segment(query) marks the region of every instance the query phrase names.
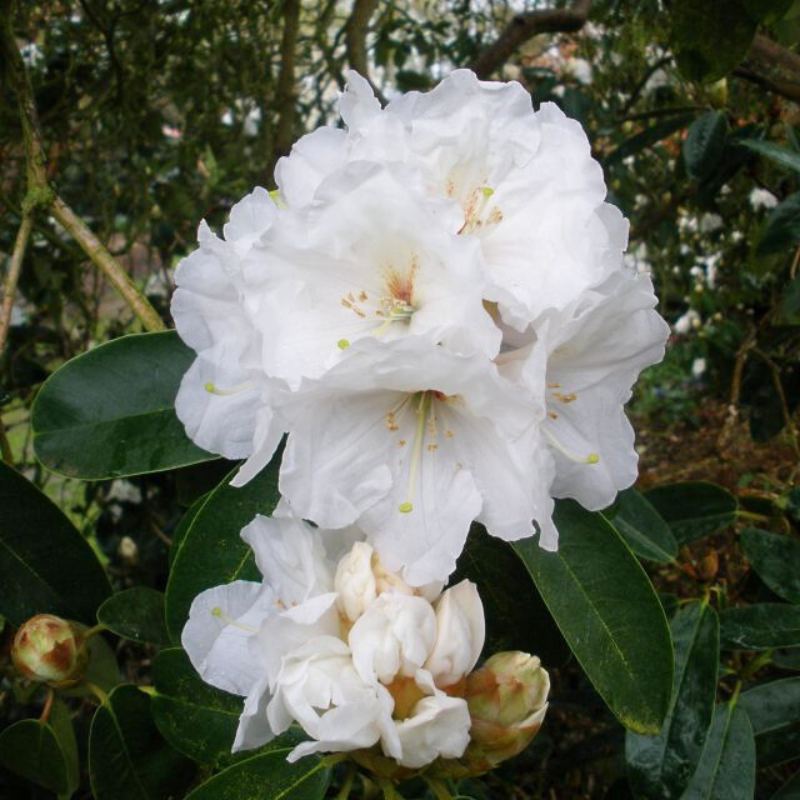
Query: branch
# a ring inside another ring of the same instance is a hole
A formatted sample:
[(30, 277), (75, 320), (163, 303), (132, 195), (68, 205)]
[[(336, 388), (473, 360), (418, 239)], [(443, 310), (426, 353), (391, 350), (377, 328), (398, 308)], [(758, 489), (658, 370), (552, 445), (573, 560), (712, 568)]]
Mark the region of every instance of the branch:
[(279, 115), (273, 150), (273, 161), (271, 174), (278, 159), (290, 151), (293, 140), (295, 117), (295, 74), (296, 46), (299, 30), (300, 0), (284, 0), (284, 25), (280, 51), (281, 55), (280, 68), (277, 83), (276, 98)]
[(351, 67), (369, 82), (381, 105), (385, 105), (386, 101), (382, 94), (370, 78), (366, 43), (366, 39), (371, 18), (378, 6), (378, 0), (355, 0), (351, 14), (346, 23), (345, 30), (347, 59)]
[(543, 33), (574, 33), (580, 31), (587, 21), (591, 6), (591, 0), (574, 0), (571, 9), (546, 9), (518, 14), (514, 16), (496, 41), (482, 52), (470, 66), (480, 79), (488, 79), (496, 69), (502, 66), (519, 46), (536, 35)]
[(8, 272), (4, 284), (2, 309), (0, 313), (0, 359), (4, 352), (12, 317), (14, 299), (24, 256), (32, 228), (33, 221), (31, 213), (25, 213), (22, 218), (16, 239)]
[(122, 267), (82, 221), (56, 193), (47, 180), (45, 152), (34, 100), (32, 87), (12, 29), (13, 0), (2, 0), (0, 7), (0, 52), (6, 65), (17, 97), (26, 155), (27, 191), (23, 204), (23, 220), (41, 208), (52, 214), (75, 239), (95, 265), (103, 271), (141, 321), (145, 328), (150, 331), (164, 330), (165, 326), (159, 315)]
[(800, 56), (785, 48), (761, 34), (757, 34), (744, 62), (734, 70), (734, 74), (794, 101), (800, 101)]

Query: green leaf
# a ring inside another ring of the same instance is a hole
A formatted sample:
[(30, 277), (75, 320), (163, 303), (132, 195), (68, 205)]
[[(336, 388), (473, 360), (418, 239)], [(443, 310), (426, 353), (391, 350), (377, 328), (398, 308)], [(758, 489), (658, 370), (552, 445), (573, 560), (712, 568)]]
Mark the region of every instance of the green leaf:
[(753, 19), (763, 24), (770, 24), (783, 19), (792, 7), (794, 0), (743, 0), (746, 9)]
[(194, 774), (194, 765), (170, 747), (161, 737), (153, 722), (150, 711), (150, 697), (135, 686), (122, 684), (112, 692), (107, 703), (98, 708), (92, 721), (89, 737), (89, 773), (94, 800), (160, 800), (180, 796)]
[(34, 432), (34, 447), (37, 458), (49, 469), (70, 477), (85, 479), (102, 479), (162, 471), (217, 458), (191, 443), (175, 413), (174, 404), (180, 381), (196, 355), (181, 342), (175, 331), (125, 336), (101, 345), (71, 360), (54, 373), (42, 386), (33, 405), (31, 422)]
[(797, 772), (782, 785), (776, 793), (772, 796), (771, 800), (800, 800), (800, 772)]
[(744, 58), (756, 33), (757, 23), (748, 13), (741, 0), (703, 0), (702, 4), (693, 0), (675, 0), (672, 6), (672, 44), (680, 71), (690, 80), (704, 82), (716, 81), (732, 71)]
[(80, 783), (80, 767), (78, 747), (73, 722), (68, 708), (65, 703), (56, 696), (53, 702), (48, 720), (49, 724), (55, 735), (64, 758), (68, 788), (65, 795), (70, 796), (76, 792)]
[(638, 793), (650, 798), (670, 799), (678, 797), (688, 784), (700, 759), (713, 716), (719, 659), (719, 624), (715, 611), (706, 604), (695, 603), (685, 607), (676, 615), (671, 627), (675, 650), (675, 672), (670, 709), (659, 736), (642, 736), (629, 732), (626, 737), (626, 759), (630, 783)]
[(749, 528), (740, 534), (740, 543), (753, 569), (761, 579), (775, 594), (792, 603), (800, 604), (800, 541), (785, 535), (775, 534)]
[(240, 762), (224, 770), (190, 793), (185, 800), (322, 800), (330, 780), (330, 772), (322, 758), (312, 756), (304, 758), (294, 764), (287, 763), (286, 758), (289, 748), (263, 753)]
[(70, 768), (65, 754), (52, 727), (48, 724), (35, 719), (25, 719), (17, 722), (4, 729), (0, 734), (0, 765), (19, 776), (58, 794), (67, 794), (72, 791)]
[(737, 500), (726, 490), (713, 484), (704, 482), (685, 482), (656, 487), (647, 491), (645, 497), (668, 524), (680, 547), (721, 530), (733, 522), (737, 509)]
[(687, 137), (683, 145), (682, 152), (688, 176), (697, 183), (702, 182), (711, 176), (719, 163), (724, 150), (728, 131), (728, 124), (725, 115), (719, 111), (709, 111), (696, 120), (689, 129)]
[(714, 711), (714, 718), (698, 768), (681, 800), (753, 800), (755, 789), (756, 765), (756, 752), (752, 726), (746, 712), (734, 704), (719, 704)]
[(573, 501), (558, 501), (554, 518), (559, 532), (559, 550), (553, 553), (542, 550), (536, 541), (528, 539), (514, 544), (556, 622), (592, 684), (624, 726), (642, 733), (658, 732), (668, 708), (672, 681), (673, 653), (665, 615), (649, 579), (636, 558), (614, 529), (600, 514), (588, 512)]
[(690, 113), (684, 113), (656, 123), (631, 137), (623, 142), (604, 159), (604, 166), (610, 167), (620, 162), (627, 157), (655, 145), (688, 126), (695, 117)]
[(483, 526), (474, 523), (451, 581), (452, 585), (465, 578), (477, 584), (486, 617), (486, 641), (483, 652), (487, 655), (506, 650), (520, 650), (538, 655), (547, 668), (565, 663), (571, 653), (520, 557), (510, 544), (488, 534)]
[(171, 569), (175, 556), (180, 549), (184, 538), (189, 529), (194, 518), (204, 505), (208, 497), (209, 493), (205, 493), (198, 498), (184, 513), (172, 535), (172, 544), (169, 549), (168, 558), (169, 568)]
[(187, 655), (181, 648), (170, 648), (159, 653), (154, 663), (154, 677), (156, 692), (152, 698), (152, 714), (160, 732), (173, 747), (196, 761), (217, 769), (253, 754), (247, 753), (232, 755), (231, 750), (243, 706), (243, 698), (221, 691), (204, 682), (191, 664)]
[(135, 641), (167, 647), (171, 642), (166, 626), (163, 594), (149, 587), (139, 586), (117, 593), (104, 602), (97, 612), (97, 620), (107, 628), (121, 637)]
[(783, 647), (800, 647), (800, 607), (778, 603), (764, 603), (743, 607), (730, 608), (720, 612), (722, 648), (730, 650), (764, 650)]
[(0, 460), (0, 587), (0, 612), (17, 626), (38, 613), (50, 613), (90, 624), (94, 623), (96, 609), (112, 591), (103, 569), (90, 546), (56, 505), (30, 482), (9, 466)]
[(280, 457), (279, 452), (264, 470), (246, 485), (238, 489), (228, 485), (237, 470), (232, 471), (206, 498), (181, 541), (174, 558), (166, 592), (166, 612), (167, 626), (173, 641), (178, 642), (193, 599), (204, 589), (236, 580), (260, 580), (261, 576), (256, 567), (251, 550), (240, 538), (241, 529), (258, 514), (270, 515), (277, 504), (279, 497), (277, 486)]
[[(88, 646), (90, 654), (90, 660), (85, 676), (85, 680), (100, 688), (104, 692), (109, 693), (122, 682), (121, 672), (114, 651), (101, 635), (95, 635), (89, 641)], [(94, 697), (93, 693), (83, 682), (74, 687), (64, 690), (60, 690), (60, 694), (72, 697)]]
[(759, 768), (779, 764), (800, 757), (800, 677), (791, 677), (760, 685), (741, 694), (740, 699), (741, 706), (748, 714), (755, 733), (756, 751)]
[(787, 198), (771, 211), (765, 221), (756, 250), (757, 254), (764, 255), (784, 251), (797, 245), (800, 240), (800, 192), (796, 192)]
[(800, 155), (792, 150), (783, 147), (772, 142), (756, 139), (744, 139), (739, 141), (739, 144), (785, 168), (800, 172)]
[(643, 558), (662, 563), (672, 563), (678, 554), (678, 544), (668, 524), (647, 499), (637, 490), (631, 488), (619, 493), (616, 508), (616, 512), (610, 521), (635, 553)]

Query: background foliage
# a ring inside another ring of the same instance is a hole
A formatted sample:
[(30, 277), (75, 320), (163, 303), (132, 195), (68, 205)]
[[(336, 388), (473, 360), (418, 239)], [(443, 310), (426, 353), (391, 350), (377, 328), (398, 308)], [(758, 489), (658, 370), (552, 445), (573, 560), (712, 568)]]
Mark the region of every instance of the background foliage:
[[(256, 574), (237, 532), (256, 512), (269, 513), (277, 500), (273, 466), (242, 491), (225, 485), (232, 467), (188, 443), (171, 410), (178, 380), (192, 357), (174, 334), (153, 332), (168, 315), (173, 267), (193, 247), (200, 218), (219, 228), (232, 204), (257, 183), (271, 188), (274, 163), (303, 132), (335, 119), (336, 96), (348, 67), (367, 74), (385, 98), (429, 86), (456, 67), (471, 66), (483, 77), (521, 80), (536, 104), (552, 100), (583, 123), (608, 180), (610, 197), (631, 220), (630, 264), (654, 272), (663, 314), (675, 329), (666, 360), (643, 376), (631, 409), (639, 434), (643, 477), (601, 516), (561, 504), (562, 549), (552, 556), (526, 544), (513, 548), (474, 530), (458, 571), (482, 587), (493, 650), (516, 647), (540, 654), (555, 680), (545, 728), (528, 751), (490, 777), (457, 787), (468, 797), (791, 798), (800, 790), (800, 563), (797, 409), (800, 399), (800, 116), (800, 3), (789, 0), (580, 0), (576, 2), (311, 0), (268, 1), (96, 0), (3, 3), (2, 103), (0, 107), (0, 251), (8, 255), (0, 336), (0, 597), (4, 644), (0, 656), (0, 795), (24, 798), (317, 798), (338, 793), (347, 771), (316, 758), (286, 766), (287, 741), (233, 757), (229, 751), (241, 702), (200, 682), (178, 645), (189, 602), (202, 587)], [(47, 691), (19, 680), (6, 656), (15, 626), (43, 610), (108, 629), (92, 639), (91, 684), (48, 698)], [(41, 153), (17, 102), (25, 94), (16, 54), (21, 52), (41, 126)], [(120, 272), (141, 286), (158, 314), (136, 314), (117, 292)], [(90, 251), (87, 228), (108, 248), (110, 262)], [(424, 784), (399, 787), (408, 798), (425, 796)], [(369, 796), (370, 786), (357, 784), (353, 796)], [(11, 257), (21, 238), (25, 257)]]

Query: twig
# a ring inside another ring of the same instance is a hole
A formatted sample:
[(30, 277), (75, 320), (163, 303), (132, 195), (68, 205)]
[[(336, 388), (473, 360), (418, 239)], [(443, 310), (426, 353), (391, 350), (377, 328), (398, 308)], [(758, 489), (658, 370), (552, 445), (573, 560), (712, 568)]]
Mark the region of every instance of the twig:
[(94, 235), (85, 224), (54, 191), (47, 179), (45, 152), (30, 81), (12, 29), (13, 0), (1, 0), (0, 5), (0, 48), (8, 69), (17, 97), (26, 155), (27, 191), (22, 207), (24, 216), (31, 215), (39, 209), (49, 211), (75, 239), (94, 264), (104, 272), (142, 322), (146, 330), (157, 331), (166, 329), (163, 321), (144, 295), (133, 282), (123, 268)]
[(757, 34), (744, 62), (734, 70), (734, 74), (787, 98), (796, 101), (800, 100), (800, 56), (761, 34)]
[(580, 31), (586, 23), (591, 7), (591, 0), (575, 0), (569, 9), (544, 9), (515, 15), (500, 35), (498, 39), (481, 53), (473, 63), (472, 68), (479, 78), (488, 79), (495, 70), (502, 66), (519, 46), (537, 34), (558, 32), (573, 33)]
[(798, 435), (785, 393), (782, 382), (779, 367), (768, 354), (756, 347), (752, 347), (752, 352), (759, 356), (765, 363), (770, 371), (775, 389), (780, 401), (783, 418), (795, 454), (800, 460), (800, 442), (798, 442)]
[(55, 692), (51, 687), (48, 691), (43, 707), (42, 711), (39, 718), (40, 722), (47, 723), (49, 719), (55, 696)]
[(726, 417), (717, 439), (716, 446), (720, 454), (724, 451), (738, 417), (742, 375), (746, 359), (756, 340), (756, 330), (751, 330), (737, 352), (731, 384), (728, 408)]
[(277, 81), (276, 94), (276, 103), (279, 110), (279, 115), (273, 147), (273, 163), (270, 172), (274, 169), (275, 164), (280, 157), (288, 154), (293, 140), (295, 117), (295, 67), (300, 10), (300, 0), (286, 0), (283, 4), (283, 18), (284, 24), (280, 50), (280, 68)]
[(378, 0), (355, 0), (351, 14), (345, 25), (345, 32), (347, 59), (351, 67), (369, 82), (381, 105), (386, 105), (386, 99), (370, 78), (370, 74), (367, 54), (366, 39), (371, 18), (378, 6)]
[(4, 353), (12, 318), (13, 306), (24, 256), (31, 233), (33, 221), (31, 213), (23, 213), (22, 218), (15, 242), (10, 264), (3, 288), (3, 301), (0, 313), (0, 359)]

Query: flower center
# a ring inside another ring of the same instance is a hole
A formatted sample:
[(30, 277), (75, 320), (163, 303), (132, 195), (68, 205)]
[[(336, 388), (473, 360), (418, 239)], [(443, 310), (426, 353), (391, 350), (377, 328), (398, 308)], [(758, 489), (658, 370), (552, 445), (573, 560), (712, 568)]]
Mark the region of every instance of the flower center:
[[(475, 188), (469, 193), (463, 205), (464, 213), (464, 222), (458, 234), (470, 234), (477, 233), (486, 228), (497, 224), (503, 220), (503, 214), (499, 206), (490, 202), (495, 190), (488, 186), (484, 185)], [(449, 187), (448, 194), (452, 194)]]

